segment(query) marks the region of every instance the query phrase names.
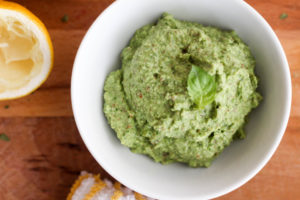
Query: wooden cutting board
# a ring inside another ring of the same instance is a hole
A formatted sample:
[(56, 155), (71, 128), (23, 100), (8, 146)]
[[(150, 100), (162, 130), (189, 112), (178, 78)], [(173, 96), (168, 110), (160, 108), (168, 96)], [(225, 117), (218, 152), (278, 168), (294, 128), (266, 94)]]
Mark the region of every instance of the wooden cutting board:
[[(0, 133), (6, 133), (10, 138), (10, 142), (0, 141), (0, 200), (56, 200), (65, 199), (71, 185), (81, 170), (85, 170), (96, 173), (102, 173), (105, 177), (109, 176), (94, 160), (85, 147), (78, 133), (72, 114), (70, 98), (70, 83), (73, 60), (78, 47), (86, 31), (93, 21), (105, 8), (111, 4), (113, 0), (21, 0), (15, 1), (25, 6), (38, 16), (45, 24), (49, 30), (54, 45), (55, 61), (53, 70), (47, 81), (34, 93), (18, 100), (0, 102)], [(247, 2), (260, 12), (275, 30), (286, 52), (290, 66), (293, 85), (293, 102), (289, 124), (280, 146), (270, 161), (260, 173), (240, 188), (218, 199), (300, 199), (300, 0), (270, 0), (266, 1), (248, 0)], [(70, 19), (66, 22), (62, 22), (61, 18), (66, 14)], [(287, 19), (279, 19), (282, 13), (288, 13)]]

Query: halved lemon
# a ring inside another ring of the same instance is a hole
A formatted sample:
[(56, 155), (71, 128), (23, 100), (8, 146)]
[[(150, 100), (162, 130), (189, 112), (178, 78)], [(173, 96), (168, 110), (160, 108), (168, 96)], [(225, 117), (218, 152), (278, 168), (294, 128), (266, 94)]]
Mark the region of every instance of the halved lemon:
[(49, 34), (43, 23), (33, 14), (28, 10), (19, 4), (0, 0), (0, 100), (17, 98), (29, 94), (40, 86), (47, 78), (51, 71), (53, 63), (53, 48)]

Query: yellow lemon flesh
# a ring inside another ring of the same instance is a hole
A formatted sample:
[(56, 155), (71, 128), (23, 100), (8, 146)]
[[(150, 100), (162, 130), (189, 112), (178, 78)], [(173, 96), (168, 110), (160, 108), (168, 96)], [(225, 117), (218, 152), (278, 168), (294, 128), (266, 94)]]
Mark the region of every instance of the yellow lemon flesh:
[(16, 98), (29, 94), (40, 86), (47, 78), (51, 70), (53, 62), (53, 49), (49, 34), (46, 28), (41, 21), (28, 10), (20, 5), (12, 2), (0, 1), (0, 100)]

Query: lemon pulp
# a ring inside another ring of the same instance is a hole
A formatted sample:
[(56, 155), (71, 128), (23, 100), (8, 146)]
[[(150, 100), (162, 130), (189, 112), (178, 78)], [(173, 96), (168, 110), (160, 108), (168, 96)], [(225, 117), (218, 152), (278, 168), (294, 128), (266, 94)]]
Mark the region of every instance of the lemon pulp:
[(42, 69), (43, 59), (43, 55), (39, 47), (40, 45), (38, 40), (34, 33), (17, 20), (18, 19), (8, 16), (0, 19), (0, 93), (4, 92), (7, 90), (13, 90), (18, 89), (22, 87), (28, 83), (33, 77), (40, 73)]

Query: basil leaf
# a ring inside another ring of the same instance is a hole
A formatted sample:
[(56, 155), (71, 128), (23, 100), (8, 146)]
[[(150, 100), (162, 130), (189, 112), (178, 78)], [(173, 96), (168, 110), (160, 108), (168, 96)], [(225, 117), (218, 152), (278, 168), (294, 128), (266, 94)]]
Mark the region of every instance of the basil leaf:
[(204, 70), (199, 67), (197, 67), (193, 65), (188, 77), (187, 86), (188, 93), (193, 102), (197, 105), (197, 107), (201, 109), (203, 108), (214, 101), (216, 92), (216, 84), (214, 79), (215, 78), (210, 75)]

